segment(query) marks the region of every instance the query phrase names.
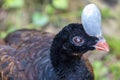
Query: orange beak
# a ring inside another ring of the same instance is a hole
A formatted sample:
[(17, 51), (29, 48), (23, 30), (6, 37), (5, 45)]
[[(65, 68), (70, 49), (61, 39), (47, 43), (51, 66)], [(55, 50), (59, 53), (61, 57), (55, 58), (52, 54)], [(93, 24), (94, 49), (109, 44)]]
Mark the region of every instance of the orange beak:
[(95, 46), (96, 50), (104, 51), (109, 52), (109, 47), (105, 40), (99, 40)]

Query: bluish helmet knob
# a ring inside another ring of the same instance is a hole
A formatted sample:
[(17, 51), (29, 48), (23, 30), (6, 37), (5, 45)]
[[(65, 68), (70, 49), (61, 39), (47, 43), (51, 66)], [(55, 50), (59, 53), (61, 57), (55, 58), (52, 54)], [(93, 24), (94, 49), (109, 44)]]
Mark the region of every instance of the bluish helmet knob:
[(85, 30), (88, 35), (93, 36), (99, 37), (102, 36), (101, 23), (101, 14), (99, 8), (94, 4), (89, 4), (86, 6), (85, 7), (83, 10), (81, 18), (82, 24)]

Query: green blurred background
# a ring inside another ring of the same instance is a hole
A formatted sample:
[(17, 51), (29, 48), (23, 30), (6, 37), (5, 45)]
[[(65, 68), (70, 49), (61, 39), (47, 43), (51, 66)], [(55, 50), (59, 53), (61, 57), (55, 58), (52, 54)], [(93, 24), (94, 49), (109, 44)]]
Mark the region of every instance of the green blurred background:
[(4, 38), (7, 34), (14, 31), (18, 29), (25, 28), (42, 30), (56, 34), (62, 28), (66, 25), (70, 23), (81, 23), (80, 19), (82, 10), (85, 5), (89, 3), (95, 3), (100, 8), (102, 15), (102, 25), (104, 36), (105, 36), (110, 47), (110, 52), (108, 53), (97, 51), (92, 52), (92, 55), (90, 51), (87, 55), (89, 58), (93, 66), (95, 74), (96, 80), (120, 80), (120, 0), (0, 0), (0, 38)]

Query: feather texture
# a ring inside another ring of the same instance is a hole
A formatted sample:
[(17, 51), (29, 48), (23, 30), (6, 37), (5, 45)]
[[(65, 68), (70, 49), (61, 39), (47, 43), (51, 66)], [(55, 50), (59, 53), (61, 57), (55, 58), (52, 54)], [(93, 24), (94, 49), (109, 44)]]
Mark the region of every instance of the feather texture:
[[(20, 30), (15, 32), (14, 35), (18, 35), (19, 32), (19, 37), (16, 38), (21, 39), (23, 40), (19, 40), (22, 42), (22, 43), (18, 45), (17, 42), (15, 44), (16, 39), (12, 38), (13, 35), (10, 36), (6, 39), (10, 39), (10, 38), (14, 41), (12, 43), (10, 40), (10, 44), (9, 42), (6, 43), (11, 45), (12, 46), (5, 46), (1, 45), (0, 48), (0, 67), (1, 79), (4, 80), (43, 80), (45, 79), (50, 80), (54, 80), (55, 76), (53, 70), (50, 60), (50, 55), (49, 57), (50, 51), (49, 52), (50, 48), (54, 35), (53, 34), (38, 32), (35, 30)], [(27, 35), (27, 36), (23, 38), (23, 35), (21, 34), (25, 34), (24, 36)], [(15, 45), (20, 47), (13, 47), (16, 46)], [(26, 38), (28, 38), (29, 39), (24, 39)], [(30, 35), (27, 34), (32, 34)], [(14, 46), (13, 45), (14, 43)], [(47, 76), (44, 76), (45, 75)]]

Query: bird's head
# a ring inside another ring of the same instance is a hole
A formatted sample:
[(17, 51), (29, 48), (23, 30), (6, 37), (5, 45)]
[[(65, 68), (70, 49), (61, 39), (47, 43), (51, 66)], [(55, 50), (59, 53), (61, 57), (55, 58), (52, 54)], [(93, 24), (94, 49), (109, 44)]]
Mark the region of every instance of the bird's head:
[[(75, 24), (77, 23), (70, 24), (62, 29), (56, 36), (53, 43), (58, 44), (56, 45), (60, 48), (56, 51), (63, 51), (69, 54), (70, 55), (80, 55), (90, 50), (95, 50), (95, 49), (103, 51), (109, 51), (109, 48), (103, 36), (102, 37), (101, 26), (101, 15), (99, 9), (93, 4), (89, 4), (91, 5), (87, 5), (83, 10), (82, 17), (82, 24)], [(91, 11), (88, 11), (89, 10)]]
[(106, 43), (104, 38), (100, 38), (95, 36), (92, 36), (88, 35), (84, 29), (82, 24), (78, 24), (74, 23), (72, 24), (70, 24), (64, 28), (62, 30), (57, 36), (56, 40), (58, 40), (58, 43), (56, 44), (62, 45), (61, 47), (63, 48), (60, 48), (68, 53), (68, 54), (73, 55), (80, 55), (90, 50), (95, 50), (95, 49), (104, 51), (108, 51), (109, 49), (107, 43)]

